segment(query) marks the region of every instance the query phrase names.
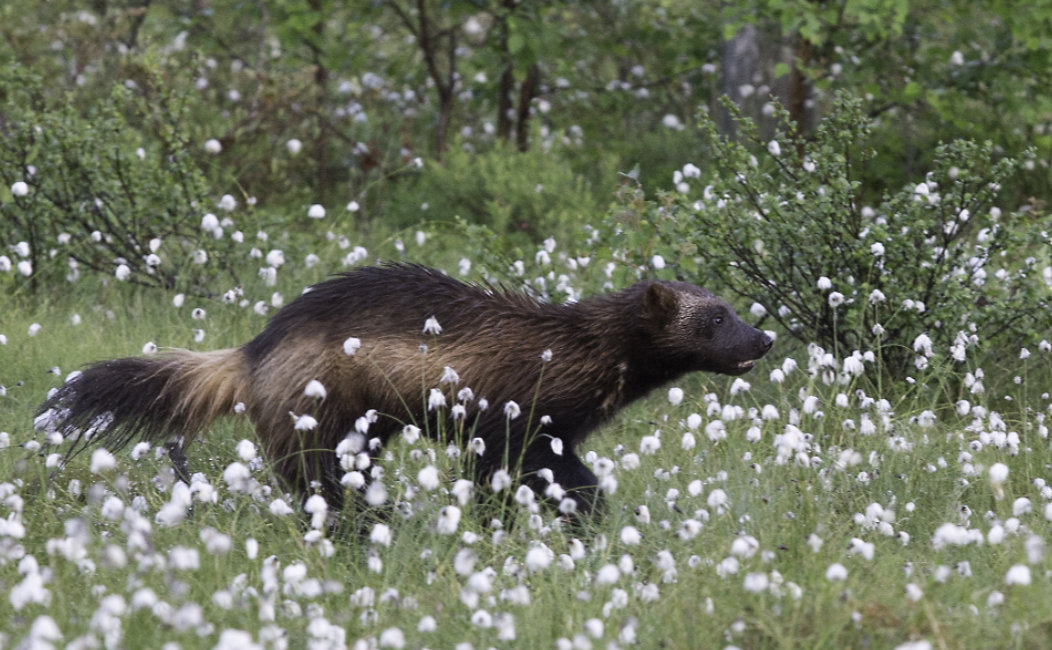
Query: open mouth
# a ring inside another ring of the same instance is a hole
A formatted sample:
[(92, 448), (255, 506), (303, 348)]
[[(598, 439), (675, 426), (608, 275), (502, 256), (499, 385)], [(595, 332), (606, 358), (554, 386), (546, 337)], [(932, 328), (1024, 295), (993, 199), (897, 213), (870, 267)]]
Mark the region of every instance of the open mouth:
[(742, 369), (750, 369), (754, 366), (755, 360), (748, 360), (737, 363), (737, 368)]

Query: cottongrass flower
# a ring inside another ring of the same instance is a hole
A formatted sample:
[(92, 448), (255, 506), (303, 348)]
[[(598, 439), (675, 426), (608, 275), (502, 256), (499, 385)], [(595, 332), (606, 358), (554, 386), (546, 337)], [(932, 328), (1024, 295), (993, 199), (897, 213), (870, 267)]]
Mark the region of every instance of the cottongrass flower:
[(736, 538), (732, 543), (730, 553), (733, 555), (745, 558), (751, 558), (760, 548), (758, 540), (754, 537), (747, 535)]
[(584, 626), (585, 633), (595, 639), (599, 639), (603, 637), (605, 629), (603, 622), (599, 619), (595, 618), (591, 618), (584, 622)]
[(760, 593), (768, 589), (770, 585), (770, 581), (767, 575), (761, 572), (756, 572), (752, 573), (748, 573), (745, 577), (743, 583), (745, 590), (754, 593)]
[(642, 540), (642, 536), (638, 529), (630, 525), (622, 528), (620, 532), (620, 541), (627, 546), (638, 546)]
[(175, 570), (186, 571), (197, 571), (200, 567), (200, 560), (198, 550), (194, 548), (190, 548), (179, 546), (175, 546), (168, 551), (168, 563), (171, 568)]
[(713, 420), (706, 425), (705, 429), (706, 435), (711, 442), (716, 443), (726, 439), (727, 437), (727, 431), (725, 423), (721, 420)]
[(724, 490), (717, 488), (710, 493), (707, 499), (708, 506), (716, 510), (718, 514), (723, 514), (729, 506), (729, 499)]
[(1045, 543), (1043, 539), (1036, 535), (1030, 535), (1024, 544), (1024, 548), (1027, 555), (1027, 562), (1030, 564), (1038, 564), (1042, 562), (1045, 556)]
[(383, 482), (379, 480), (374, 480), (367, 486), (365, 493), (365, 500), (368, 505), (374, 507), (378, 507), (387, 502), (387, 489)]
[(438, 409), (446, 406), (446, 399), (442, 391), (436, 388), (432, 388), (429, 393), (428, 404), (428, 409), (429, 411)]
[(682, 401), (684, 397), (684, 393), (682, 389), (678, 387), (673, 387), (668, 390), (668, 401), (674, 406), (679, 405)]
[(316, 530), (320, 530), (325, 524), (328, 514), (328, 504), (322, 496), (315, 494), (308, 498), (304, 506), (304, 511), (311, 515), (311, 526)]
[(320, 204), (312, 204), (308, 210), (308, 217), (312, 219), (321, 219), (325, 218), (326, 214), (326, 209)]
[(262, 650), (263, 646), (254, 642), (251, 634), (245, 631), (232, 629), (225, 629), (220, 632), (218, 643), (214, 646), (213, 650)]
[(825, 576), (828, 581), (832, 582), (845, 581), (848, 575), (847, 569), (841, 563), (832, 563), (827, 569)]
[(1011, 567), (1007, 572), (1004, 581), (1006, 585), (1014, 585), (1027, 586), (1031, 584), (1031, 571), (1026, 565), (1018, 564)]
[(451, 535), (455, 533), (459, 525), (461, 517), (461, 510), (456, 506), (450, 505), (442, 508), (439, 512), (437, 523), (437, 533), (445, 535)]
[(597, 586), (605, 586), (614, 584), (621, 578), (621, 571), (615, 564), (607, 564), (603, 566), (596, 572), (594, 580)]
[(442, 328), (438, 321), (434, 316), (431, 316), (425, 320), (425, 324), (423, 329), (423, 333), (436, 336), (440, 334), (442, 330)]
[(947, 546), (964, 546), (973, 543), (982, 545), (984, 538), (980, 530), (972, 529), (970, 530), (958, 525), (950, 523), (944, 523), (934, 532), (932, 543), (934, 550), (939, 550)]
[[(37, 604), (46, 607), (51, 603), (51, 592), (45, 587), (46, 577), (34, 565), (33, 570), (25, 571), (25, 575), (22, 581), (11, 588), (9, 594), (9, 601), (16, 612), (31, 604)], [(30, 633), (31, 637), (36, 627), (35, 622)], [(57, 631), (57, 627), (53, 628)]]
[(680, 119), (675, 114), (666, 114), (662, 119), (662, 125), (668, 129), (677, 130), (682, 130), (684, 126)]
[(494, 472), (491, 479), (491, 488), (494, 493), (498, 493), (510, 487), (513, 481), (508, 471), (502, 468)]
[(421, 618), (417, 626), (417, 631), (421, 633), (427, 633), (434, 632), (437, 628), (437, 621), (433, 616), (427, 615)]
[(404, 632), (399, 628), (393, 627), (384, 630), (380, 635), (379, 644), (380, 648), (390, 648), (399, 649), (404, 648), (406, 643)]
[[(451, 492), (457, 499), (458, 503), (462, 506), (467, 506), (474, 494), (474, 482), (467, 479), (459, 479), (454, 482)], [(459, 517), (459, 510), (456, 515)]]
[(914, 583), (908, 583), (905, 588), (907, 598), (913, 602), (918, 602), (923, 598), (924, 592), (919, 586)]
[(716, 566), (716, 572), (719, 577), (724, 578), (731, 575), (735, 575), (739, 572), (740, 566), (740, 562), (736, 557), (728, 556), (719, 562)]
[(257, 457), (257, 450), (255, 445), (251, 440), (243, 439), (236, 445), (236, 452), (243, 462), (249, 462), (253, 460)]
[(389, 547), (392, 542), (392, 533), (390, 527), (382, 523), (377, 523), (373, 528), (370, 534), (370, 541), (375, 544)]
[(307, 384), (304, 390), (304, 396), (320, 399), (323, 399), (328, 395), (325, 386), (321, 382), (316, 379), (312, 379)]
[(170, 500), (156, 512), (154, 521), (158, 524), (165, 527), (173, 527), (183, 522), (187, 516), (188, 510), (192, 502), (192, 498), (188, 487), (183, 482), (178, 482), (172, 486), (172, 490)]
[(558, 456), (562, 456), (564, 452), (564, 444), (562, 438), (552, 437), (550, 443), (551, 451)]
[(299, 415), (289, 412), (294, 422), (294, 430), (299, 431), (306, 431), (315, 429), (318, 424), (317, 420), (312, 416), (308, 414)]
[(913, 343), (913, 350), (929, 358), (934, 354), (932, 349), (933, 343), (930, 337), (926, 333), (922, 333), (916, 337)]
[(860, 555), (865, 559), (869, 561), (873, 561), (875, 550), (875, 544), (863, 540), (858, 538), (852, 538), (849, 545), (847, 552), (849, 556)]
[(894, 648), (894, 650), (932, 650), (933, 646), (928, 640), (917, 640), (915, 641), (910, 641), (899, 645)]
[(640, 452), (645, 455), (654, 455), (661, 447), (661, 442), (659, 437), (655, 435), (648, 435), (642, 437), (640, 441)]
[(352, 490), (359, 490), (363, 488), (366, 483), (364, 475), (358, 471), (352, 471), (345, 473), (341, 479), (341, 485)]
[(438, 469), (433, 465), (428, 465), (419, 471), (417, 478), (418, 483), (425, 491), (432, 491), (438, 488), (440, 482)]
[(1009, 474), (1009, 468), (1004, 464), (999, 462), (992, 464), (988, 471), (989, 481), (994, 492), (994, 495), (997, 500), (1002, 500), (1004, 497), (1004, 484)]
[(289, 504), (283, 498), (275, 498), (270, 504), (268, 508), (271, 513), (276, 516), (281, 517), (287, 516), (292, 514), (295, 512)]
[(461, 576), (467, 576), (472, 574), (477, 560), (477, 555), (475, 551), (469, 548), (461, 548), (454, 558), (453, 565), (455, 573)]
[(510, 400), (504, 404), (504, 413), (507, 419), (512, 420), (520, 416), (521, 410), (517, 402)]
[(100, 448), (93, 451), (90, 463), (90, 470), (92, 474), (99, 474), (113, 470), (116, 466), (116, 460), (112, 453), (105, 449)]
[(538, 543), (527, 551), (524, 562), (529, 572), (534, 573), (545, 571), (550, 565), (555, 558), (554, 552), (548, 547), (542, 543)]
[(730, 395), (735, 396), (743, 392), (748, 392), (751, 388), (751, 384), (739, 377), (733, 380), (730, 390)]
[(356, 337), (348, 337), (343, 344), (343, 350), (346, 355), (351, 356), (355, 355), (358, 350), (360, 349), (362, 344), (360, 339)]
[(492, 626), (493, 622), (493, 617), (485, 610), (481, 610), (481, 609), (474, 612), (471, 617), (471, 622), (474, 626), (482, 628), (488, 628)]
[(222, 145), (219, 140), (214, 138), (207, 140), (204, 144), (204, 149), (206, 153), (213, 154), (217, 154), (221, 153), (222, 149)]

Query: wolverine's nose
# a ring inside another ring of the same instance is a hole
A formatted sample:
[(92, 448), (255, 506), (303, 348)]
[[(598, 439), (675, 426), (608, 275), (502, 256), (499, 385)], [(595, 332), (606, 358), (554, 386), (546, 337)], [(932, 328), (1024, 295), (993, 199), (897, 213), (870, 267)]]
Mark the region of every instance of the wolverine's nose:
[(772, 347), (774, 339), (765, 333), (763, 335), (762, 346), (765, 353)]

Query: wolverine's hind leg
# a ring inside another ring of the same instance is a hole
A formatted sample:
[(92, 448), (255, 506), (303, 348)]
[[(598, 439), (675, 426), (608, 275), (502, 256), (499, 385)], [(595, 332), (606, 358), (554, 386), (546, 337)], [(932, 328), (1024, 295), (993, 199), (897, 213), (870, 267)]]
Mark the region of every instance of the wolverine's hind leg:
[[(598, 478), (577, 455), (566, 449), (562, 454), (556, 454), (551, 447), (550, 440), (546, 437), (536, 441), (527, 448), (523, 464), (523, 481), (541, 497), (551, 502), (564, 514), (573, 520), (590, 517), (601, 512), (603, 507), (602, 496), (598, 487)], [(552, 483), (542, 474), (546, 474), (543, 469), (551, 470)], [(551, 488), (553, 483), (558, 485), (562, 492)]]

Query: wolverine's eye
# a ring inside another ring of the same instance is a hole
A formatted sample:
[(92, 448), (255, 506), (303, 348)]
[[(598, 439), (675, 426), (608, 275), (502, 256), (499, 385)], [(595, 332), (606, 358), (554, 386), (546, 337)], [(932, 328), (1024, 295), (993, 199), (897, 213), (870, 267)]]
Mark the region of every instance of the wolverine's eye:
[(723, 321), (723, 317), (721, 316), (717, 316), (713, 319), (713, 323), (716, 325), (720, 325)]

